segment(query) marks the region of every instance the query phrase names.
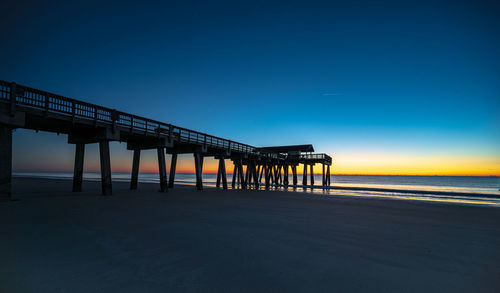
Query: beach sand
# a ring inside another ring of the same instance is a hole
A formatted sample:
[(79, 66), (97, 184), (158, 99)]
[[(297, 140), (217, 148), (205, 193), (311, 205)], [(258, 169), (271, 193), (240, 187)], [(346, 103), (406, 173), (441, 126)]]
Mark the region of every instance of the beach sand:
[(100, 182), (84, 182), (84, 191), (78, 194), (70, 193), (72, 181), (16, 178), (13, 185), (16, 201), (0, 203), (0, 292), (500, 292), (500, 208), (397, 200), (370, 199), (269, 191), (225, 191), (210, 189), (200, 192), (191, 187), (177, 187), (167, 193), (159, 193), (157, 184), (139, 184), (138, 191), (128, 191), (128, 183), (114, 183), (114, 196), (104, 197), (99, 195)]

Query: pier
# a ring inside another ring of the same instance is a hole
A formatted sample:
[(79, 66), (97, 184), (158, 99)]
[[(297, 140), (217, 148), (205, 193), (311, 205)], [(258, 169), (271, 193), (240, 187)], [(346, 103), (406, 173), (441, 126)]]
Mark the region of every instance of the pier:
[[(312, 145), (257, 147), (127, 113), (10, 82), (0, 81), (0, 199), (10, 200), (11, 196), (12, 162), (12, 131), (17, 128), (22, 128), (68, 135), (68, 143), (75, 145), (75, 159), (72, 191), (79, 193), (82, 189), (85, 145), (92, 143), (99, 143), (102, 195), (112, 195), (111, 163), (109, 143), (112, 141), (125, 142), (128, 150), (133, 151), (132, 167), (130, 189), (137, 189), (141, 150), (157, 149), (160, 180), (159, 190), (165, 192), (174, 187), (177, 158), (178, 154), (192, 154), (196, 172), (196, 189), (203, 190), (202, 170), (204, 158), (211, 157), (219, 160), (216, 188), (228, 189), (228, 181), (225, 164), (228, 158), (234, 165), (231, 187), (245, 189), (278, 186), (298, 186), (297, 166), (304, 165), (302, 186), (306, 187), (314, 185), (314, 165), (319, 164), (322, 168), (322, 187), (330, 186), (330, 168), (333, 159), (326, 154), (315, 153)], [(171, 155), (170, 171), (167, 178), (165, 154)], [(310, 185), (308, 185), (308, 167), (310, 174)], [(288, 181), (291, 170), (292, 182)]]

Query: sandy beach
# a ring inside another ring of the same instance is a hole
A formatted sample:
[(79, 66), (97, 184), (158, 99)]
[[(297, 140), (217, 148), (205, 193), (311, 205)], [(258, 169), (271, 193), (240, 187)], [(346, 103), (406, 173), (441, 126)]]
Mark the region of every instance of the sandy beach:
[(159, 193), (157, 184), (139, 184), (139, 191), (128, 191), (128, 183), (114, 183), (112, 197), (100, 196), (100, 182), (84, 182), (84, 191), (78, 194), (71, 193), (71, 181), (58, 180), (15, 178), (13, 188), (17, 201), (0, 203), (0, 292), (500, 292), (500, 208), (394, 200), (369, 199), (267, 191), (224, 191), (211, 189), (199, 192), (192, 187), (177, 187), (167, 193)]

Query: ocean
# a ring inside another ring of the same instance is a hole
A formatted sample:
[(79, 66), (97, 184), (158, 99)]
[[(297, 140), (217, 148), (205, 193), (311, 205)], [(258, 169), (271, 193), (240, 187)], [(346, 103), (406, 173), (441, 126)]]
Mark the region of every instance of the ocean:
[[(500, 177), (491, 176), (487, 177), (463, 176), (399, 176), (377, 175), (332, 175), (331, 182), (331, 189), (321, 189), (321, 175), (315, 175), (315, 188), (302, 188), (302, 175), (298, 175), (299, 187), (280, 187), (276, 189), (300, 192), (309, 195), (342, 196), (373, 197), (391, 199), (447, 202), (461, 204), (500, 206)], [(49, 172), (27, 173), (14, 172), (13, 177), (27, 177), (72, 180), (73, 173), (68, 172)], [(176, 174), (176, 184), (195, 185), (195, 174)], [(159, 177), (158, 173), (140, 173), (139, 182), (152, 183), (159, 183)], [(216, 174), (203, 174), (204, 187), (215, 188)], [(126, 182), (130, 180), (130, 173), (112, 173), (113, 181), (119, 181)], [(100, 181), (100, 172), (85, 172), (84, 180)], [(228, 173), (228, 184), (230, 189), (232, 175)], [(310, 184), (310, 176), (307, 183)]]

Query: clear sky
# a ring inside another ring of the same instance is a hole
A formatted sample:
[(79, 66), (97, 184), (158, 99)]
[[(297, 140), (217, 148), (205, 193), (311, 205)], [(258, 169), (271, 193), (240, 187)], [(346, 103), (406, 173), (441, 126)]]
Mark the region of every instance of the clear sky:
[[(144, 1), (105, 3), (90, 1), (1, 1), (0, 78), (185, 127), (259, 146), (312, 143), (317, 151), (331, 154), (334, 158), (334, 173), (351, 174), (409, 174), (500, 175), (500, 5), (498, 1), (162, 1), (158, 3)], [(72, 171), (74, 146), (68, 145), (66, 136), (21, 130), (14, 134), (14, 171)], [(112, 166), (114, 171), (130, 171), (132, 153), (123, 144), (112, 143)], [(96, 145), (87, 150), (86, 170), (97, 171), (99, 164)], [(142, 159), (141, 171), (157, 171), (155, 153), (149, 151)], [(193, 171), (192, 157), (182, 157), (179, 170)], [(216, 165), (209, 161), (206, 170), (213, 171)]]

